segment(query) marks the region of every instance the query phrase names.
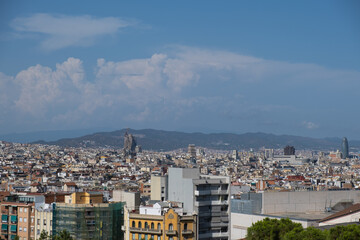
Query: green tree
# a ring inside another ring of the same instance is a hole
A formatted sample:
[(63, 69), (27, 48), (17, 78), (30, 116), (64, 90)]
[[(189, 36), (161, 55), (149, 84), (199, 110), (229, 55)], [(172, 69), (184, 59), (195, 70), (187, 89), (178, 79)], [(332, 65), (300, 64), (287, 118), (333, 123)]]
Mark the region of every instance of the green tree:
[(291, 220), (287, 219), (280, 219), (282, 220), (265, 218), (264, 220), (255, 223), (249, 228), (248, 228), (246, 240), (278, 240), (282, 239), (285, 234), (293, 230), (294, 229), (300, 233), (303, 229), (301, 225), (302, 224), (292, 222)]
[(294, 229), (284, 235), (283, 240), (327, 240), (328, 234), (326, 230), (322, 231), (322, 230), (311, 227), (304, 229)]
[(360, 239), (360, 225), (352, 224), (353, 225), (341, 226), (337, 226), (329, 230), (328, 239), (331, 240), (356, 240)]
[(48, 240), (50, 238), (47, 231), (43, 230), (40, 235), (40, 236), (39, 240)]
[(55, 235), (53, 239), (56, 240), (73, 240), (73, 239), (70, 234), (65, 228), (64, 230), (63, 230), (57, 234)]
[(19, 236), (16, 235), (14, 238), (14, 240), (19, 240)]

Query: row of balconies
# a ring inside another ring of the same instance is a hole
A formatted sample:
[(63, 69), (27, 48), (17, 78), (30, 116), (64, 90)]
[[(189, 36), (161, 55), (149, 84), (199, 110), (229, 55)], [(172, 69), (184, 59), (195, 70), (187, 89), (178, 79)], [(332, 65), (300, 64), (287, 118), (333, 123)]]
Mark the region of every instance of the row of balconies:
[(195, 204), (196, 207), (211, 205), (228, 205), (228, 201), (226, 200), (214, 200), (210, 201), (196, 201)]
[[(135, 233), (150, 234), (154, 234), (161, 235), (162, 233), (162, 229), (156, 229), (146, 228), (142, 228), (130, 227), (130, 232)], [(165, 233), (166, 235), (171, 236), (175, 236), (177, 235), (177, 231), (175, 230), (166, 230)], [(183, 235), (186, 235), (193, 234), (193, 231), (188, 229), (185, 229), (181, 231), (182, 236)]]
[(206, 232), (208, 233), (199, 234), (199, 239), (208, 239), (221, 238), (225, 238), (229, 237), (229, 232)]
[(229, 193), (229, 191), (227, 190), (195, 190), (195, 196), (210, 195), (228, 195)]

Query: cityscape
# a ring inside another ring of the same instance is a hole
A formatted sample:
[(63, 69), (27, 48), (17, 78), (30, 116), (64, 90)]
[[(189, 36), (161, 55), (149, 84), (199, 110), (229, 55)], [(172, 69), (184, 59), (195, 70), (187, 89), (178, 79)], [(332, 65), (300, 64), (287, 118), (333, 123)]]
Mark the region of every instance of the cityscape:
[(360, 18), (360, 2), (355, 0), (285, 1), (192, 1), (172, 2), (166, 1), (146, 2), (63, 0), (47, 1), (5, 0), (0, 2), (0, 240), (273, 240), (360, 240)]

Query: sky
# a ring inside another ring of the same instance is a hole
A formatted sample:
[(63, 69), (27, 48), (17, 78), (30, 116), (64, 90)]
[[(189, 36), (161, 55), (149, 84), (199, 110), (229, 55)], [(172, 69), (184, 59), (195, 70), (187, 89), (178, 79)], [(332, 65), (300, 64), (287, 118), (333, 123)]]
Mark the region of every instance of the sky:
[(190, 132), (227, 132), (236, 133), (259, 132), (317, 137), (346, 137), (360, 140), (360, 1), (315, 1), (156, 1), (0, 1), (0, 134), (55, 130), (95, 129), (149, 128)]

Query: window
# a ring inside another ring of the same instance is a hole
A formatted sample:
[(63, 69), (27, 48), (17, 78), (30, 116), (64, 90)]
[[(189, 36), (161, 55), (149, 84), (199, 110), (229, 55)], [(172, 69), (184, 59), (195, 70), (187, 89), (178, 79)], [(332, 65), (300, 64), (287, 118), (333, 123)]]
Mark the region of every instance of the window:
[(171, 222), (169, 225), (169, 230), (172, 231), (173, 229), (173, 224)]
[(24, 228), (24, 232), (27, 232), (27, 228), (25, 226)]
[(19, 227), (19, 232), (23, 231), (22, 230), (22, 227)]
[(31, 223), (34, 223), (34, 219), (35, 218), (31, 217)]
[(188, 226), (186, 222), (184, 225), (184, 230), (188, 230), (187, 229)]
[(50, 226), (52, 226), (52, 220), (50, 220)]
[(46, 219), (43, 220), (43, 225), (46, 226)]
[(24, 208), (24, 212), (27, 213), (27, 208)]
[(31, 228), (31, 232), (34, 232), (34, 228), (32, 226)]
[(21, 206), (19, 209), (20, 212), (23, 212), (23, 208)]
[(158, 230), (162, 229), (161, 228), (161, 224), (159, 222), (158, 224)]
[(19, 219), (19, 222), (23, 222), (23, 218), (21, 216)]
[(142, 228), (142, 225), (140, 221), (138, 224), (138, 228)]
[(132, 221), (132, 227), (136, 228), (135, 227), (135, 221)]
[(148, 229), (149, 227), (147, 222), (145, 222), (145, 229)]
[(135, 234), (132, 234), (132, 240), (135, 240)]
[(37, 225), (40, 225), (40, 219), (37, 219)]
[(151, 223), (151, 229), (154, 229), (154, 223)]
[(27, 222), (27, 218), (25, 216), (24, 218), (24, 222), (26, 223)]
[(40, 233), (40, 229), (37, 229), (37, 233), (39, 236)]

